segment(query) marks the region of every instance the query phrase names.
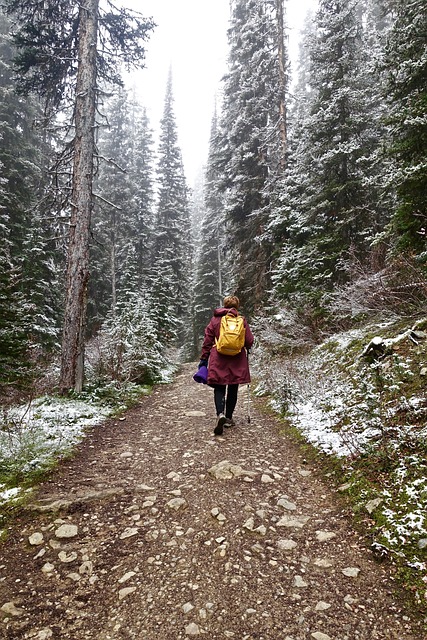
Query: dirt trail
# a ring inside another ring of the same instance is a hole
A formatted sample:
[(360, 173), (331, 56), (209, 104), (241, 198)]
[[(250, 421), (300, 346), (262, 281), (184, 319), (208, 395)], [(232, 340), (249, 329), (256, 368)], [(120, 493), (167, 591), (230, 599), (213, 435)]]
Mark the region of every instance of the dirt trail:
[[(317, 478), (315, 470), (304, 464), (298, 449), (279, 433), (279, 421), (252, 406), (250, 426), (246, 417), (246, 391), (242, 388), (236, 415), (237, 425), (218, 438), (213, 437), (213, 391), (191, 381), (194, 365), (186, 365), (172, 385), (160, 386), (135, 409), (128, 412), (124, 421), (112, 420), (88, 437), (72, 460), (63, 463), (52, 479), (41, 486), (32, 506), (13, 525), (7, 542), (1, 547), (0, 637), (9, 639), (116, 640), (131, 638), (154, 640), (178, 640), (200, 635), (210, 640), (398, 640), (424, 640), (426, 634), (401, 609), (389, 567), (375, 562), (350, 526), (338, 497)], [(218, 476), (210, 470), (220, 462)]]

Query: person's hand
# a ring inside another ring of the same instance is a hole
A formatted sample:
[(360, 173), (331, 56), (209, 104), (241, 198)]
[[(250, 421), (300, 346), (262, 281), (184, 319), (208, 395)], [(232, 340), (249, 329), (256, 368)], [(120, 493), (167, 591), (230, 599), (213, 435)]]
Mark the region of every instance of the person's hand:
[(208, 365), (208, 360), (204, 359), (201, 359), (198, 365), (198, 369), (199, 369), (204, 366), (205, 367), (209, 366)]

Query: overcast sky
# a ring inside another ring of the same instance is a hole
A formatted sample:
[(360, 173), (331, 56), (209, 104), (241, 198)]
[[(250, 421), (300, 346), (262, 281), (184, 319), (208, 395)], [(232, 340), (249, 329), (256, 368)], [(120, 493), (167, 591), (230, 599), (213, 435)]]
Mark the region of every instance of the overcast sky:
[[(175, 115), (177, 123), (179, 144), (182, 151), (185, 171), (189, 186), (193, 186), (198, 173), (206, 161), (211, 123), (221, 78), (226, 69), (227, 47), (227, 32), (229, 17), (229, 0), (122, 0), (122, 4), (140, 12), (145, 16), (153, 18), (157, 25), (147, 44), (146, 67), (135, 75), (134, 83), (140, 101), (147, 109), (151, 125), (156, 134), (163, 112), (165, 92), (169, 66), (172, 70)], [(289, 26), (289, 45), (292, 56), (296, 56), (297, 34), (307, 11), (315, 0), (288, 0), (286, 4), (287, 18)]]

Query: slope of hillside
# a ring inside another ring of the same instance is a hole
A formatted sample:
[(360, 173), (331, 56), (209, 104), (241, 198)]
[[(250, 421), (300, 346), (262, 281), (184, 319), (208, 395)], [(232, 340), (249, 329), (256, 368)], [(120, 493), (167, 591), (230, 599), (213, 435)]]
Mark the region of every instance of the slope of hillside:
[(326, 466), (341, 492), (348, 495), (353, 509), (371, 541), (373, 550), (381, 557), (391, 557), (400, 567), (402, 580), (414, 593), (419, 604), (425, 606), (427, 601), (427, 461), (427, 318), (408, 318), (334, 335), (318, 346), (304, 349), (301, 344), (291, 350), (277, 316), (275, 326), (261, 332), (259, 354), (254, 369), (258, 378), (257, 393), (271, 395), (271, 407), (283, 414), (287, 427), (314, 447), (314, 451), (324, 456)]

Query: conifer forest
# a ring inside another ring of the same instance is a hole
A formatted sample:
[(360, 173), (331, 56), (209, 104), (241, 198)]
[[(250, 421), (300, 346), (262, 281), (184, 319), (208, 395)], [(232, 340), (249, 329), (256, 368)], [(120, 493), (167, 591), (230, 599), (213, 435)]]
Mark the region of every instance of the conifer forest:
[[(339, 433), (353, 460), (369, 458), (392, 477), (410, 453), (417, 461), (405, 465), (407, 484), (425, 481), (427, 443), (427, 207), (427, 15), (425, 0), (319, 0), (317, 10), (307, 16), (301, 38), (298, 64), (290, 65), (287, 46), (286, 0), (230, 0), (227, 65), (216, 110), (212, 115), (208, 157), (199, 159), (204, 166), (201, 184), (189, 185), (184, 172), (175, 113), (173, 72), (164, 88), (164, 111), (158, 114), (159, 135), (156, 141), (146, 108), (123, 80), (123, 73), (142, 67), (155, 25), (148, 15), (116, 7), (108, 0), (0, 0), (0, 388), (4, 420), (9, 406), (46, 394), (62, 397), (132, 385), (153, 385), (173, 366), (198, 360), (204, 328), (225, 294), (236, 293), (256, 336), (253, 365), (258, 394), (268, 394), (282, 415), (298, 414), (294, 421), (304, 433), (302, 397), (312, 404), (323, 383), (324, 405), (313, 410), (326, 412)], [(422, 489), (410, 506), (418, 524), (410, 562), (421, 563), (419, 541), (427, 539)], [(382, 537), (383, 548), (393, 548), (396, 535)]]

